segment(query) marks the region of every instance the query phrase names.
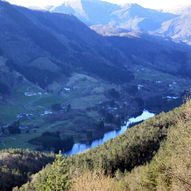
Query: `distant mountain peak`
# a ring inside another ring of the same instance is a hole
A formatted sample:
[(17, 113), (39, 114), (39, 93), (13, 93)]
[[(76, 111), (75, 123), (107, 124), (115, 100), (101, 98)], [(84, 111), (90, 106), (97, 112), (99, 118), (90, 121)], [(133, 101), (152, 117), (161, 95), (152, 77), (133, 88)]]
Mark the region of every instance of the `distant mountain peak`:
[(191, 5), (175, 7), (167, 10), (158, 10), (147, 8), (145, 8), (138, 4), (134, 3), (128, 3), (121, 5), (116, 4), (108, 2), (105, 0), (62, 0), (62, 4), (58, 6), (50, 7), (46, 9), (50, 11), (60, 13), (71, 14), (75, 16), (87, 25), (92, 27), (96, 32), (103, 34), (111, 34), (109, 33), (115, 31), (131, 32), (135, 33), (139, 32), (144, 33), (148, 33), (154, 35), (167, 36), (178, 41), (191, 42), (190, 21)]
[(70, 7), (75, 10), (81, 15), (83, 16), (87, 16), (86, 15), (83, 9), (82, 1), (80, 0), (64, 0), (61, 6), (63, 5), (67, 7)]
[(137, 7), (143, 7), (136, 3), (127, 3), (121, 6), (124, 8), (128, 8)]

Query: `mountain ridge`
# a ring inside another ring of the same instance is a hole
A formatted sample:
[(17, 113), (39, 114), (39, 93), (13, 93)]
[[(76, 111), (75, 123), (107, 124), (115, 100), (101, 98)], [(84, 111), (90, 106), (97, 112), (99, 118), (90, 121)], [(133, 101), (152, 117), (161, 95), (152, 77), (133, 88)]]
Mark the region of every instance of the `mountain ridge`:
[[(129, 36), (120, 37), (116, 35), (107, 37), (98, 34), (72, 15), (31, 10), (0, 1), (0, 108), (0, 149), (9, 148), (19, 148), (58, 153), (59, 150), (69, 151), (75, 143), (91, 144), (93, 140), (99, 140), (106, 132), (119, 130), (123, 123), (131, 117), (138, 116), (145, 109), (156, 114), (162, 111), (168, 111), (180, 105), (183, 101), (183, 97), (190, 88), (191, 80), (191, 47), (183, 43), (175, 43), (172, 39), (142, 34), (133, 37)], [(97, 176), (111, 181), (108, 190), (116, 189), (121, 190), (129, 188), (136, 189), (131, 187), (133, 183), (138, 188), (149, 190), (165, 189), (172, 185), (172, 191), (176, 187), (177, 177), (189, 182), (182, 172), (188, 173), (187, 169), (190, 162), (190, 155), (181, 155), (182, 151), (189, 151), (190, 135), (189, 129), (190, 125), (190, 104), (189, 100), (186, 104), (168, 113), (163, 112), (153, 118), (128, 129), (126, 133), (96, 148), (72, 157), (63, 158), (61, 152), (54, 163), (49, 165), (33, 177), (27, 184), (20, 188), (14, 188), (14, 191), (23, 190), (36, 190), (40, 191), (57, 189), (62, 190), (69, 189), (72, 180), (77, 183), (86, 179), (91, 186), (91, 178), (97, 181)], [(37, 170), (54, 158), (48, 155), (42, 155), (48, 160), (41, 164), (39, 160), (43, 156), (39, 153), (11, 149), (0, 152), (1, 174), (0, 179), (3, 178), (3, 186), (11, 190), (11, 186), (20, 185), (29, 179), (28, 175), (32, 172), (28, 165), (34, 157), (40, 164)], [(136, 172), (137, 166), (141, 167), (144, 176), (131, 174), (143, 182), (129, 181), (127, 171)], [(21, 162), (18, 168), (10, 169), (11, 165), (18, 166), (11, 161)], [(173, 150), (180, 160), (174, 160)], [(19, 182), (22, 172), (24, 175), (23, 182)], [(181, 181), (179, 189), (186, 186)], [(186, 159), (188, 159), (188, 163), (180, 163)], [(86, 174), (90, 175), (90, 181), (86, 178)], [(10, 158), (11, 164), (7, 163), (7, 158)], [(162, 164), (155, 161), (160, 161), (162, 155)], [(181, 170), (179, 175), (176, 166)], [(95, 170), (96, 178), (91, 170)], [(78, 190), (81, 185), (76, 184)], [(105, 188), (104, 183), (100, 190)], [(9, 184), (9, 179), (14, 185)], [(15, 157), (23, 160), (18, 161)], [(148, 162), (148, 166), (144, 166)]]
[[(117, 34), (119, 35), (123, 33), (133, 32), (149, 33), (153, 35), (160, 35), (165, 37), (169, 37), (179, 42), (182, 41), (189, 44), (191, 40), (190, 39), (190, 33), (189, 22), (190, 18), (189, 17), (190, 11), (189, 6), (185, 6), (185, 7), (179, 10), (175, 11), (159, 11), (152, 9), (145, 8), (137, 4), (129, 4), (121, 6), (114, 4), (102, 1), (97, 1), (95, 2), (91, 1), (85, 0), (80, 2), (80, 10), (83, 10), (84, 15), (78, 13), (78, 9), (67, 4), (67, 6), (63, 5), (52, 8), (50, 11), (55, 12), (65, 13), (69, 13), (73, 14), (88, 25), (101, 34), (108, 35), (112, 35), (111, 28), (116, 31), (118, 30)], [(107, 7), (107, 11), (104, 11), (103, 7)], [(94, 11), (99, 10), (99, 15)], [(91, 7), (98, 7), (92, 10)], [(119, 30), (122, 29), (123, 32)], [(93, 15), (94, 17), (90, 16)], [(88, 10), (91, 9), (91, 11)]]
[[(101, 138), (105, 132), (119, 129), (126, 119), (139, 115), (145, 109), (155, 113), (172, 109), (182, 103), (182, 96), (190, 87), (190, 75), (191, 71), (190, 64), (190, 47), (183, 44), (177, 44), (172, 41), (148, 35), (141, 35), (137, 37), (104, 37), (89, 28), (75, 17), (70, 15), (31, 10), (0, 1), (0, 19), (0, 44), (1, 56), (0, 61), (1, 67), (0, 90), (0, 112), (1, 118), (0, 125), (0, 132), (2, 143), (0, 148), (7, 148), (15, 146), (46, 151), (57, 151), (61, 148), (70, 149), (74, 143), (81, 143), (90, 144), (94, 140)], [(14, 138), (10, 142), (9, 136)], [(47, 139), (50, 140), (47, 145)]]
[[(97, 0), (98, 1), (85, 0), (81, 0), (80, 3), (80, 8), (83, 8), (83, 12), (87, 15), (83, 18), (82, 16), (77, 15), (78, 10), (76, 7), (72, 8), (72, 5), (68, 4), (63, 4), (50, 10), (53, 12), (70, 13), (71, 13), (75, 15), (81, 19), (84, 22), (89, 25), (98, 25), (96, 24), (106, 25), (111, 23), (116, 27), (122, 27), (126, 29), (131, 29), (132, 31), (133, 27), (132, 24), (131, 24), (124, 21), (130, 19), (133, 23), (134, 21), (133, 20), (137, 19), (140, 21), (136, 24), (140, 31), (147, 32), (150, 30), (153, 30), (153, 28), (159, 28), (160, 25), (162, 21), (168, 20), (171, 18), (175, 17), (175, 15), (169, 13), (165, 13), (150, 9), (146, 8), (134, 3), (128, 4), (121, 6), (103, 1)], [(97, 10), (99, 10), (99, 14), (94, 13)], [(151, 16), (155, 17), (151, 20), (150, 18)], [(70, 9), (71, 7), (73, 11)], [(95, 18), (92, 17), (94, 16)]]
[[(190, 157), (188, 157), (186, 161), (182, 156), (190, 156), (190, 147), (185, 143), (189, 143), (190, 137), (190, 127), (190, 101), (187, 101), (187, 103), (176, 109), (167, 113), (163, 113), (150, 119), (145, 121), (140, 124), (130, 128), (122, 135), (110, 141), (103, 145), (71, 157), (63, 159), (64, 165), (60, 165), (55, 162), (52, 166), (48, 166), (37, 174), (33, 180), (22, 186), (19, 190), (38, 190), (40, 185), (41, 188), (48, 188), (52, 186), (47, 183), (47, 180), (54, 181), (50, 179), (50, 174), (54, 174), (55, 165), (63, 169), (68, 178), (61, 178), (60, 174), (57, 173), (57, 178), (61, 181), (70, 181), (70, 176), (77, 181), (72, 182), (72, 190), (85, 190), (98, 188), (101, 190), (106, 190), (109, 186), (109, 190), (133, 190), (136, 188), (138, 190), (148, 190), (153, 189), (160, 190), (162, 186), (163, 190), (186, 190), (190, 187), (189, 172), (190, 168), (184, 169), (190, 161)], [(105, 183), (100, 187), (100, 181)], [(95, 182), (99, 182), (99, 184), (95, 186)], [(185, 146), (189, 150), (184, 150)], [(176, 153), (176, 157), (174, 157), (173, 153)], [(173, 149), (177, 147), (177, 151)], [(66, 182), (63, 186), (64, 189)], [(180, 131), (183, 129), (184, 132)]]

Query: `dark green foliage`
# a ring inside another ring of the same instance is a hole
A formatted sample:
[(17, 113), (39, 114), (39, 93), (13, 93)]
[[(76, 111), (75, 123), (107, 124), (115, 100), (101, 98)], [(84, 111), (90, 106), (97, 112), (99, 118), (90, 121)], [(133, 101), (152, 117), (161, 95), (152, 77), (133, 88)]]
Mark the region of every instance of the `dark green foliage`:
[(27, 32), (33, 41), (39, 46), (43, 49), (50, 52), (53, 55), (51, 56), (57, 57), (61, 59), (63, 59), (64, 56), (66, 56), (68, 51), (66, 47), (53, 35), (45, 30), (43, 30), (35, 26), (30, 26), (27, 30)]
[[(68, 76), (70, 76), (71, 72), (71, 71), (70, 67), (63, 64), (58, 63), (60, 62), (54, 62), (61, 68), (61, 72), (53, 72), (50, 70), (40, 69), (35, 67), (31, 67), (23, 65), (21, 66), (17, 64), (11, 59), (9, 59), (8, 61), (7, 59), (6, 65), (10, 68), (8, 69), (17, 71), (27, 78), (30, 81), (36, 84), (37, 84), (43, 88), (47, 86), (49, 84), (58, 79), (63, 75)], [(33, 60), (34, 59), (30, 60), (33, 61)], [(1, 93), (1, 89), (0, 91)]]
[[(189, 55), (190, 54), (183, 51), (187, 49), (186, 45), (184, 50), (183, 45), (182, 47), (172, 41), (165, 41), (161, 38), (150, 36), (142, 35), (142, 37), (141, 38), (137, 38), (111, 37), (107, 37), (108, 40), (112, 43), (115, 48), (119, 48), (124, 54), (126, 57), (131, 58), (132, 62), (137, 65), (142, 65), (156, 69), (160, 71), (180, 76), (185, 77), (185, 76), (190, 77), (191, 70), (190, 66)], [(137, 56), (133, 58), (132, 55), (137, 55)]]
[(118, 168), (120, 171), (129, 170), (133, 169), (135, 166), (143, 164), (148, 161), (151, 160), (155, 153), (160, 147), (160, 142), (165, 139), (166, 135), (167, 128), (175, 123), (176, 123), (176, 117), (179, 112), (178, 109), (167, 114), (163, 113), (153, 118), (135, 126), (131, 128), (124, 134), (115, 138), (104, 144), (83, 154), (78, 155), (68, 158), (68, 163), (70, 167), (74, 170), (77, 168), (81, 169), (98, 170), (103, 170), (106, 174), (113, 175)]
[(104, 109), (103, 109), (101, 110), (100, 111), (100, 112), (104, 118), (104, 121), (107, 123), (113, 124), (119, 126), (120, 127), (121, 126), (121, 122), (125, 120), (119, 117), (114, 117), (114, 115), (113, 114), (109, 112)]
[(52, 110), (55, 111), (60, 111), (62, 109), (61, 104), (53, 104), (51, 107)]
[(0, 56), (3, 55), (3, 52), (1, 48), (0, 51)]
[(120, 95), (118, 91), (117, 91), (113, 88), (109, 90), (108, 93), (112, 98), (119, 99), (120, 97)]
[(53, 56), (61, 58), (63, 57), (61, 56), (66, 54), (66, 49), (64, 45), (52, 34), (49, 31), (45, 30), (31, 22), (31, 20), (24, 14), (18, 9), (12, 6), (9, 6), (9, 10), (8, 14), (10, 17), (10, 18), (14, 20), (16, 18), (18, 19), (16, 23), (22, 26), (26, 26), (23, 29), (24, 31), (29, 37), (33, 41), (40, 47), (45, 50), (50, 52), (52, 55)]
[(68, 104), (66, 108), (66, 110), (68, 113), (71, 109), (71, 104)]
[(114, 118), (113, 114), (107, 112), (103, 113), (106, 115), (104, 115), (105, 117), (105, 121), (108, 123), (113, 123)]
[(10, 93), (10, 89), (7, 85), (0, 82), (0, 93), (4, 95), (6, 95)]
[(30, 184), (28, 183), (20, 188), (19, 190), (24, 191), (68, 191), (71, 186), (71, 183), (70, 178), (67, 171), (67, 167), (66, 158), (62, 156), (61, 151), (56, 157), (56, 159), (52, 165), (47, 165), (45, 169), (42, 170), (39, 174), (35, 175), (33, 180)]
[(96, 128), (99, 130), (103, 130), (105, 128), (104, 121), (102, 120), (96, 124)]
[[(179, 116), (183, 116), (181, 108), (172, 111), (168, 113), (162, 113), (133, 127), (128, 129), (124, 134), (113, 139), (96, 148), (80, 154), (70, 157), (66, 158), (67, 167), (72, 176), (75, 176), (75, 173), (79, 172), (83, 172), (87, 170), (94, 171), (101, 171), (108, 175), (113, 176), (118, 169), (123, 172), (132, 170), (136, 166), (144, 164), (152, 159), (155, 154), (158, 150), (162, 141), (164, 141), (167, 135), (167, 129), (177, 123)], [(21, 188), (29, 191), (32, 185), (33, 191), (42, 181), (47, 179), (46, 173), (50, 167), (46, 167), (40, 174), (37, 174), (38, 179), (33, 179), (32, 183), (30, 183), (25, 187)]]
[(138, 106), (140, 109), (144, 109), (144, 102), (142, 98), (140, 97), (136, 97), (135, 100), (137, 102)]
[[(166, 73), (180, 74), (184, 75), (185, 72), (188, 77), (191, 70), (189, 62), (190, 51), (186, 46), (180, 45), (176, 45), (175, 43), (151, 37), (143, 36), (139, 38), (113, 37), (103, 37), (90, 29), (73, 16), (62, 14), (54, 14), (47, 12), (36, 11), (10, 5), (4, 1), (0, 1), (2, 9), (0, 14), (1, 18), (0, 29), (1, 37), (0, 50), (1, 48), (6, 59), (13, 59), (12, 68), (14, 65), (14, 70), (22, 74), (27, 79), (38, 84), (42, 87), (46, 87), (51, 83), (56, 81), (60, 83), (72, 73), (85, 73), (94, 77), (98, 77), (106, 81), (119, 84), (126, 84), (134, 80), (134, 72), (133, 68), (135, 64), (138, 68), (143, 66), (152, 70), (153, 68)], [(58, 72), (48, 71), (38, 68), (30, 67), (30, 62), (42, 57), (45, 57), (52, 61), (62, 71)], [(131, 88), (131, 95), (136, 94), (136, 89)]]
[(121, 118), (117, 117), (118, 118), (114, 118), (113, 122), (116, 126), (121, 127), (122, 123), (122, 122)]
[(36, 82), (39, 86), (44, 87), (48, 86), (47, 85), (51, 83), (59, 77), (59, 74), (45, 70), (38, 69), (34, 67), (22, 67), (21, 73), (26, 75), (29, 80), (36, 84)]
[(128, 93), (128, 94), (133, 95), (137, 94), (138, 90), (137, 86), (135, 85), (130, 85), (126, 87), (125, 86), (125, 91), (129, 92)]
[(163, 99), (162, 96), (154, 96), (152, 97), (151, 97), (145, 101), (145, 108), (149, 110), (152, 109), (152, 110), (156, 110), (168, 112), (170, 110), (171, 110), (176, 107), (182, 104), (182, 100), (181, 96), (179, 99), (172, 100), (174, 99), (171, 100)]
[(3, 191), (11, 191), (13, 187), (18, 186), (20, 186), (25, 183), (29, 179), (30, 175), (31, 175), (37, 172), (43, 168), (46, 164), (52, 162), (55, 158), (55, 156), (27, 150), (15, 149), (10, 149), (8, 150), (1, 150), (0, 153), (0, 190)]
[(103, 79), (112, 83), (118, 83), (116, 84), (123, 83), (128, 83), (134, 79), (134, 77), (133, 73), (121, 67), (113, 66), (103, 63), (105, 62), (101, 59), (99, 59), (94, 55), (81, 55), (81, 53), (78, 53), (75, 57), (79, 59), (75, 61), (79, 65), (80, 64), (83, 69), (89, 73), (98, 76)]
[(20, 134), (21, 132), (21, 130), (19, 128), (20, 124), (19, 121), (16, 121), (14, 122), (8, 126), (8, 130), (10, 134)]
[(28, 67), (15, 65), (13, 61), (8, 61), (7, 64), (9, 67), (14, 69), (18, 71), (25, 76), (26, 76), (27, 79), (34, 83), (39, 85), (40, 86), (44, 88), (45, 87), (49, 84), (53, 82), (54, 80), (58, 79), (60, 75), (59, 73), (55, 73), (47, 70), (43, 70), (33, 67)]
[(72, 147), (74, 143), (73, 137), (66, 137), (63, 141), (60, 137), (59, 132), (53, 133), (49, 132), (45, 132), (40, 136), (36, 138), (30, 140), (29, 143), (35, 145), (42, 147), (43, 147), (44, 150), (55, 151), (53, 152), (58, 153), (59, 150), (64, 150), (65, 152), (69, 151)]
[[(127, 60), (121, 59), (121, 52), (110, 46), (104, 38), (96, 33), (72, 16), (61, 14), (54, 14), (46, 12), (33, 11), (10, 5), (4, 2), (0, 2), (3, 10), (1, 13), (3, 23), (0, 24), (2, 35), (5, 38), (1, 38), (2, 44), (7, 44), (8, 48), (1, 47), (5, 53), (6, 57), (13, 60), (14, 64), (12, 64), (15, 70), (22, 74), (26, 78), (34, 83), (38, 83), (41, 87), (45, 87), (53, 81), (57, 81), (59, 77), (64, 75), (67, 76), (73, 72), (77, 72), (88, 73), (94, 76), (96, 76), (113, 83), (127, 83), (135, 78), (133, 74), (124, 67), (123, 64)], [(55, 73), (48, 71), (38, 69), (33, 67), (29, 67), (28, 63), (32, 60), (36, 59), (39, 57), (46, 57), (59, 67), (63, 71)], [(18, 46), (16, 47), (9, 42), (3, 35), (5, 34), (12, 36), (13, 29), (17, 29), (14, 32), (15, 40), (18, 39)], [(22, 41), (23, 38), (28, 40), (25, 42)], [(86, 35), (84, 35), (84, 31), (86, 31)], [(26, 43), (30, 45), (26, 47)], [(3, 20), (4, 16), (6, 20)], [(19, 51), (14, 51), (16, 49)]]
[(56, 156), (56, 159), (52, 165), (51, 166), (45, 173), (46, 178), (43, 179), (41, 183), (37, 185), (38, 191), (49, 191), (47, 190), (56, 191), (60, 191), (69, 190), (69, 189), (71, 185), (67, 171), (66, 160), (62, 155), (61, 152)]

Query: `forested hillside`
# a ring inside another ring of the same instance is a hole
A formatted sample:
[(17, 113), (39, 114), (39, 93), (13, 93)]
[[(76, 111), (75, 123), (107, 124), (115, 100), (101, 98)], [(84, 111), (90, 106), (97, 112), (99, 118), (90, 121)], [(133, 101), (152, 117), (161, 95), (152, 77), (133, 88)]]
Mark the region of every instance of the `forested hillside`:
[(119, 130), (121, 125), (130, 118), (138, 116), (145, 110), (157, 114), (163, 111), (168, 111), (182, 104), (182, 97), (186, 91), (190, 89), (191, 79), (190, 56), (191, 50), (188, 46), (160, 38), (144, 35), (137, 37), (105, 37), (98, 34), (72, 15), (53, 13), (46, 11), (31, 10), (23, 7), (12, 5), (4, 1), (0, 1), (0, 117), (0, 132), (1, 140), (0, 149), (15, 148), (30, 149), (47, 152), (57, 152), (61, 149), (69, 152), (75, 143), (91, 144), (94, 140), (102, 138), (104, 133), (114, 130)]
[(56, 159), (54, 154), (47, 154), (33, 151), (17, 149), (8, 149), (6, 150), (1, 150), (0, 153), (0, 190), (3, 191), (11, 191), (13, 187), (18, 186), (20, 186), (25, 183), (29, 179), (31, 175), (37, 172), (47, 165), (47, 164), (52, 162)]
[[(128, 129), (126, 133), (110, 141), (103, 145), (96, 148), (72, 157), (66, 158), (62, 160), (58, 159), (52, 166), (48, 166), (42, 171), (35, 175), (31, 183), (25, 185), (19, 190), (49, 190), (50, 188), (57, 187), (55, 190), (68, 190), (69, 184), (72, 190), (76, 191), (87, 190), (132, 190), (189, 190), (191, 185), (190, 178), (190, 158), (191, 154), (190, 145), (190, 133), (191, 101), (187, 101), (183, 106), (167, 113), (163, 113), (129, 129)], [(49, 177), (54, 177), (53, 181)], [(64, 172), (65, 176), (61, 173)], [(62, 161), (63, 165), (60, 165)]]
[[(191, 47), (182, 43), (176, 43), (168, 38), (157, 37), (146, 34), (135, 36), (112, 36), (108, 37), (98, 34), (72, 15), (33, 10), (11, 4), (3, 0), (0, 0), (0, 191), (12, 190), (17, 191), (61, 191), (66, 190), (77, 191), (94, 190), (105, 191), (148, 190), (166, 191), (191, 190), (190, 185), (190, 133), (191, 103), (189, 95), (186, 103), (177, 109), (183, 102), (182, 98), (191, 87)], [(128, 7), (128, 11), (124, 10), (114, 13), (120, 17), (124, 15), (124, 20), (132, 18), (137, 21), (137, 13), (141, 17), (140, 24), (147, 25), (158, 29), (162, 22), (175, 17), (173, 15), (145, 9), (135, 4)], [(74, 148), (78, 151), (82, 148), (87, 148), (105, 137), (106, 133), (117, 134), (126, 122), (135, 117), (140, 117), (141, 113), (151, 113), (156, 116), (139, 124), (131, 124), (125, 133), (100, 146), (74, 156), (64, 157), (64, 153), (69, 153)], [(90, 2), (85, 4), (88, 11), (100, 9), (88, 8), (94, 0), (78, 0), (78, 2)], [(103, 15), (110, 6), (109, 3), (104, 3)], [(109, 16), (117, 8), (114, 4), (108, 14)], [(148, 19), (154, 14), (158, 15), (155, 21)], [(103, 1), (97, 1), (96, 7), (102, 5)], [(45, 153), (59, 153), (57, 156)], [(100, 14), (98, 19), (106, 19)]]

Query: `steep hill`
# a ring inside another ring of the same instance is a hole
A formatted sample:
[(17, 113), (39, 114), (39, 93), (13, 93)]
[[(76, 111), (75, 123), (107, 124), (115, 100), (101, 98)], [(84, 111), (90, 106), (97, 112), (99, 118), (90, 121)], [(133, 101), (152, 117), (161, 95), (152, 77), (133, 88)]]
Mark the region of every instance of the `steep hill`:
[[(162, 190), (189, 190), (191, 185), (190, 182), (190, 138), (190, 106), (191, 102), (187, 100), (187, 103), (171, 112), (167, 113), (163, 113), (157, 116), (131, 128), (126, 131), (126, 133), (110, 141), (103, 145), (91, 150), (63, 160), (63, 165), (59, 166), (59, 171), (56, 167), (60, 164), (59, 160), (52, 165), (54, 166), (48, 166), (42, 171), (36, 175), (32, 182), (23, 186), (20, 190), (37, 190), (37, 188), (49, 189), (52, 185), (48, 183), (55, 174), (57, 179), (66, 184), (69, 179), (66, 175), (61, 178), (61, 174), (59, 172), (64, 172), (67, 168), (71, 178), (74, 178), (72, 190), (128, 190)], [(58, 188), (62, 188), (63, 185), (56, 184), (54, 180), (53, 182), (54, 186), (58, 186)], [(51, 171), (51, 169), (57, 169), (57, 172)], [(114, 176), (113, 178), (106, 177), (107, 175)], [(99, 176), (99, 172), (103, 172), (103, 175)], [(88, 179), (85, 172), (89, 173)], [(93, 172), (97, 172), (97, 174), (92, 174)], [(99, 185), (95, 183), (99, 181)]]
[(134, 30), (144, 32), (152, 31), (160, 28), (162, 23), (175, 17), (177, 15), (169, 13), (165, 13), (150, 9), (144, 8), (137, 4), (128, 4), (121, 6), (103, 1), (99, 0), (72, 0), (66, 1), (60, 6), (51, 8), (50, 11), (54, 12), (65, 13), (69, 13), (74, 15), (84, 22), (88, 25), (107, 25), (111, 24), (113, 27), (122, 28), (128, 30)]
[(53, 154), (48, 154), (37, 152), (27, 150), (15, 149), (10, 149), (6, 150), (1, 150), (0, 153), (0, 170), (1, 174), (0, 179), (0, 190), (3, 191), (11, 191), (13, 187), (17, 186), (21, 186), (23, 184), (28, 180), (31, 175), (37, 172), (47, 165), (48, 163), (52, 163), (55, 159), (55, 155)]
[[(73, 16), (64, 14), (58, 14), (46, 12), (34, 11), (21, 7), (13, 6), (1, 0), (1, 10), (0, 14), (2, 22), (1, 23), (1, 40), (0, 46), (1, 54), (7, 59), (6, 66), (20, 73), (30, 81), (39, 85), (44, 88), (53, 82), (63, 80), (69, 77), (72, 73), (77, 72), (87, 73), (91, 75), (95, 75), (101, 79), (116, 83), (127, 83), (134, 79), (133, 72), (126, 69), (129, 68), (134, 67), (131, 55), (124, 54), (124, 52), (121, 48), (116, 46), (105, 38), (97, 34), (82, 23)], [(169, 62), (165, 62), (167, 58), (174, 60), (173, 62), (178, 65), (182, 65), (182, 58), (185, 65), (189, 64), (189, 53), (190, 49), (186, 47), (162, 40), (152, 39), (153, 43), (141, 35), (141, 38), (147, 46), (144, 50), (146, 53), (150, 52), (152, 47), (157, 49), (155, 50), (151, 50), (159, 54), (163, 63), (170, 67), (173, 63)], [(139, 38), (124, 38), (124, 41), (127, 42), (129, 52), (131, 47), (135, 54), (142, 42), (139, 43)], [(153, 65), (158, 65), (157, 58), (153, 60), (150, 56), (146, 58), (142, 58), (147, 62), (153, 62)], [(172, 58), (176, 51), (178, 59)], [(138, 42), (135, 46), (130, 46), (132, 42)], [(159, 52), (157, 48), (164, 49)], [(165, 49), (170, 49), (168, 54)], [(166, 71), (170, 73), (171, 71), (167, 69)], [(140, 58), (143, 55), (138, 54)], [(142, 62), (137, 63), (142, 65)], [(190, 70), (188, 66), (188, 72)]]
[(114, 16), (112, 16), (112, 13), (120, 9), (120, 6), (115, 4), (113, 4), (106, 2), (98, 0), (67, 0), (63, 2), (63, 4), (57, 7), (54, 7), (49, 10), (52, 12), (65, 13), (72, 14), (76, 16), (81, 20), (87, 24), (89, 25), (102, 24), (108, 24)]
[(158, 30), (153, 33), (157, 33), (164, 36), (168, 36), (178, 41), (182, 41), (189, 44), (191, 43), (191, 30), (190, 26), (191, 12), (191, 7), (187, 7), (178, 11), (179, 16), (175, 18), (170, 20), (163, 23), (161, 28)]
[(121, 6), (103, 1), (98, 0), (94, 1), (90, 0), (74, 0), (70, 1), (66, 0), (62, 5), (56, 7), (52, 7), (49, 9), (51, 12), (68, 13), (74, 15), (93, 29), (99, 33), (105, 35), (120, 35), (136, 33), (148, 33), (154, 35), (160, 35), (165, 37), (169, 37), (177, 41), (182, 41), (186, 43), (190, 44), (191, 41), (190, 36), (190, 6), (184, 7), (174, 11), (169, 10), (164, 12), (151, 9), (145, 8), (137, 4), (128, 4)]
[(57, 151), (62, 148), (66, 151), (70, 150), (74, 143), (83, 143), (90, 144), (93, 140), (101, 138), (105, 132), (119, 128), (129, 117), (139, 115), (145, 109), (155, 113), (169, 110), (181, 104), (184, 92), (190, 88), (190, 75), (191, 71), (190, 56), (190, 47), (167, 40), (144, 35), (137, 37), (112, 37), (108, 38), (100, 35), (89, 28), (75, 17), (71, 15), (30, 10), (23, 7), (14, 6), (4, 1), (0, 1), (0, 66), (0, 123), (1, 149), (13, 147), (29, 148), (47, 151)]
[[(77, 71), (81, 68), (85, 71), (99, 75), (102, 75), (102, 79), (108, 76), (100, 74), (108, 69), (115, 76), (112, 72), (113, 63), (109, 62), (109, 48), (105, 48), (106, 52), (104, 57), (97, 51), (103, 47), (107, 47), (107, 42), (101, 37), (87, 27), (73, 16), (60, 14), (52, 14), (48, 12), (33, 11), (20, 7), (13, 6), (5, 2), (1, 1), (1, 22), (1, 48), (3, 51), (3, 55), (10, 60), (8, 64), (21, 73), (25, 74), (29, 80), (33, 81), (44, 87), (60, 77), (63, 78), (63, 75), (68, 76), (70, 75), (70, 68), (72, 68), (72, 72)], [(51, 66), (55, 69), (50, 71), (44, 66), (44, 64), (33, 67), (33, 62), (40, 57), (48, 57), (49, 60), (53, 62)], [(123, 69), (116, 66), (121, 62), (117, 59), (115, 70), (119, 70), (121, 75), (117, 76), (119, 80), (126, 76), (128, 81), (133, 77), (129, 73), (129, 79), (127, 73), (123, 75)], [(99, 68), (100, 71), (96, 70), (93, 71), (92, 66), (94, 63), (102, 65)], [(36, 72), (36, 76), (29, 74), (29, 68)], [(51, 76), (45, 80), (45, 75)], [(116, 56), (121, 55), (116, 52)], [(44, 68), (44, 72), (39, 72)], [(100, 41), (102, 43), (101, 47)], [(62, 72), (62, 77), (60, 76)], [(86, 35), (82, 34), (86, 33)], [(112, 52), (112, 48), (110, 47)], [(103, 53), (104, 55), (104, 48)]]
[[(3, 138), (0, 148), (19, 147), (41, 149), (42, 144), (47, 145), (43, 142), (38, 143), (33, 139), (40, 137), (43, 133), (52, 132), (59, 132), (61, 138), (52, 136), (54, 143), (43, 149), (50, 149), (55, 147), (55, 138), (59, 143), (60, 139), (64, 140), (70, 138), (72, 145), (74, 139), (75, 142), (87, 142), (102, 136), (104, 132), (117, 127), (108, 125), (101, 132), (97, 132), (96, 128), (99, 123), (100, 115), (97, 109), (99, 102), (110, 102), (111, 98), (107, 94), (110, 90), (117, 87), (119, 83), (130, 83), (134, 78), (134, 74), (122, 66), (126, 61), (120, 51), (112, 47), (109, 42), (101, 36), (97, 34), (73, 16), (69, 15), (30, 10), (22, 7), (14, 6), (4, 1), (0, 1), (0, 17), (1, 21), (0, 25), (1, 29), (0, 34), (0, 52), (1, 56), (0, 61), (1, 67), (0, 84), (1, 88), (0, 93), (1, 109), (0, 116), (0, 134)], [(21, 132), (21, 134), (14, 133), (14, 138), (11, 142), (9, 141), (10, 131), (7, 131), (7, 127), (20, 118), (20, 124), (15, 127), (21, 129), (15, 132)], [(87, 111), (88, 108), (95, 108), (92, 113)], [(67, 144), (61, 141), (62, 148)], [(82, 134), (75, 132), (84, 130)], [(114, 123), (119, 119), (113, 119)], [(67, 108), (71, 108), (70, 113)], [(17, 139), (22, 141), (18, 143)], [(27, 132), (28, 136), (25, 136)]]

